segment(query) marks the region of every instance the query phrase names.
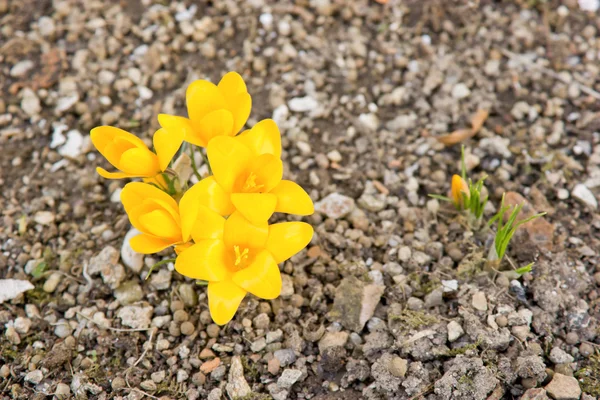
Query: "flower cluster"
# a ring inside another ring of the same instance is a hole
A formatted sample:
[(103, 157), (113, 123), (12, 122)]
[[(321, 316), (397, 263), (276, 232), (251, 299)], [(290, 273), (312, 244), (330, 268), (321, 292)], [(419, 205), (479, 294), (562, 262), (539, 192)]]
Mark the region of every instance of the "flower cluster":
[[(177, 255), (174, 268), (184, 276), (208, 282), (208, 302), (212, 318), (219, 325), (229, 323), (247, 292), (264, 299), (274, 299), (280, 294), (282, 283), (278, 265), (306, 247), (313, 235), (313, 228), (305, 222), (288, 222), (269, 224), (270, 217), (277, 212), (304, 216), (314, 213), (313, 202), (305, 191), (295, 182), (283, 179), (283, 165), (281, 159), (281, 136), (275, 121), (268, 119), (258, 122), (254, 127), (239, 134), (250, 114), (252, 101), (242, 77), (233, 71), (223, 77), (217, 86), (203, 79), (193, 82), (186, 90), (188, 118), (163, 114), (158, 115), (160, 127), (153, 135), (154, 153), (135, 135), (114, 127), (102, 126), (91, 130), (91, 139), (95, 147), (118, 171), (112, 173), (98, 167), (97, 172), (107, 179), (142, 178), (143, 182), (127, 183), (121, 193), (121, 200), (131, 223), (141, 233), (130, 240), (131, 247), (139, 253), (150, 254), (172, 247)], [(174, 157), (186, 147), (190, 147), (193, 161), (195, 151), (205, 152), (212, 175), (202, 179), (190, 187), (169, 167)]]

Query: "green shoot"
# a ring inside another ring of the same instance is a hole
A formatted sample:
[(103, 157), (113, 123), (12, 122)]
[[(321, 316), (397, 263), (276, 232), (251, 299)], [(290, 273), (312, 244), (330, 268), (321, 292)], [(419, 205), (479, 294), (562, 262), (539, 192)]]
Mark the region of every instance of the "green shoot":
[(146, 276), (145, 280), (147, 280), (156, 267), (166, 264), (171, 263), (176, 261), (176, 259), (172, 258), (168, 259), (166, 259), (158, 262), (153, 265), (152, 266), (148, 272)]
[(534, 264), (534, 262), (531, 262), (531, 263), (523, 267), (516, 269), (515, 272), (520, 276), (521, 276), (532, 271), (532, 267)]
[(488, 227), (495, 222), (498, 224), (494, 241), (494, 245), (490, 250), (488, 258), (490, 261), (501, 260), (505, 254), (509, 243), (518, 228), (522, 225), (546, 214), (545, 212), (536, 214), (528, 218), (517, 221), (517, 218), (523, 206), (522, 204), (518, 205), (513, 208), (509, 217), (505, 223), (503, 217), (503, 215), (512, 207), (504, 205), (505, 196), (503, 195), (500, 207), (496, 214), (488, 223)]

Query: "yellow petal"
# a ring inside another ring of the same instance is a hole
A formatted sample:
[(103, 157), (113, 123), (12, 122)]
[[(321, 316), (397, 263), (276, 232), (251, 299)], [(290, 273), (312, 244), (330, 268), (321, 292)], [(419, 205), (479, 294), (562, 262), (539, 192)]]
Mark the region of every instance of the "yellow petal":
[(313, 235), (313, 229), (309, 224), (302, 222), (285, 222), (274, 224), (269, 226), (269, 233), (267, 242), (265, 247), (273, 256), (276, 262), (280, 263), (288, 259), (306, 247), (311, 240)]
[(102, 153), (103, 149), (106, 145), (112, 141), (117, 137), (127, 138), (137, 144), (137, 146), (145, 147), (144, 142), (136, 136), (122, 129), (110, 126), (98, 126), (100, 127), (93, 128), (90, 132), (90, 137), (93, 144), (98, 151)]
[(204, 280), (212, 282), (224, 280), (228, 275), (225, 246), (222, 240), (203, 240), (180, 252), (176, 260), (175, 269), (181, 274), (191, 278)]
[(232, 114), (234, 123), (233, 126), (233, 135), (239, 132), (241, 128), (245, 125), (251, 112), (252, 102), (251, 96), (247, 93), (242, 93), (228, 101), (228, 108)]
[(96, 172), (101, 176), (107, 179), (119, 179), (135, 177), (137, 175), (133, 174), (130, 174), (122, 172), (110, 172), (100, 167), (96, 167)]
[(461, 176), (455, 174), (452, 178), (451, 189), (451, 194), (455, 205), (462, 208), (463, 202), (463, 193), (468, 197), (470, 193), (468, 185), (465, 181)]
[(264, 250), (257, 254), (249, 266), (235, 273), (232, 278), (235, 283), (242, 288), (260, 298), (265, 299), (273, 299), (279, 296), (281, 291), (282, 283), (280, 271), (272, 255), (267, 251)]
[(118, 169), (119, 169), (127, 173), (135, 174), (142, 177), (153, 177), (159, 173), (160, 173), (160, 169), (157, 156), (146, 148), (134, 148), (129, 150), (128, 150), (123, 153), (119, 162)]
[(159, 113), (158, 118), (159, 123), (162, 128), (175, 135), (183, 134), (183, 140), (197, 146), (205, 147), (206, 143), (199, 134), (196, 124), (188, 118)]
[(225, 99), (221, 91), (211, 82), (204, 80), (198, 80), (191, 83), (186, 90), (186, 101), (189, 118), (194, 121), (200, 121), (207, 114), (215, 110), (226, 108), (226, 104)]
[(138, 220), (142, 227), (142, 231), (161, 238), (172, 238), (179, 241), (181, 240), (181, 229), (179, 225), (166, 210), (155, 210), (154, 211), (140, 215)]
[(168, 185), (163, 175), (161, 174), (157, 174), (156, 176), (152, 177), (146, 177), (141, 180), (146, 183), (150, 183), (166, 190), (168, 189)]
[(231, 71), (224, 75), (218, 84), (218, 88), (225, 98), (227, 100), (231, 99), (231, 97), (239, 94), (247, 92), (247, 87), (243, 79), (240, 74), (234, 71)]
[(136, 252), (144, 254), (151, 254), (156, 253), (165, 249), (175, 244), (175, 242), (165, 239), (156, 237), (142, 233), (130, 239), (130, 245), (132, 249)]
[(261, 186), (260, 189), (261, 192), (269, 192), (281, 182), (283, 174), (283, 165), (281, 159), (278, 158), (271, 154), (263, 154), (253, 159), (248, 169), (255, 174), (255, 182)]
[(222, 238), (225, 220), (224, 218), (201, 203), (201, 199), (206, 195), (205, 186), (201, 181), (196, 184), (186, 191), (179, 203), (182, 227), (183, 241), (188, 241), (191, 235), (195, 242), (205, 239), (217, 239)]
[(158, 158), (160, 170), (163, 171), (167, 168), (171, 160), (181, 146), (184, 138), (184, 132), (181, 130), (172, 130), (168, 131), (162, 127), (154, 133), (153, 140), (153, 144)]
[(254, 224), (258, 224), (266, 222), (270, 218), (274, 211), (277, 203), (277, 198), (275, 195), (268, 193), (235, 193), (231, 195), (231, 201), (239, 212), (249, 221)]
[(304, 189), (294, 182), (287, 180), (283, 180), (274, 188), (269, 192), (277, 196), (277, 204), (274, 212), (279, 212), (298, 215), (310, 215), (314, 213), (314, 205), (311, 199)]
[(206, 207), (222, 216), (227, 216), (234, 212), (235, 208), (231, 202), (229, 194), (225, 192), (217, 182), (213, 175), (202, 180), (197, 183), (190, 189), (195, 191), (198, 202)]
[(120, 197), (126, 212), (129, 214), (135, 207), (140, 205), (146, 200), (151, 199), (158, 200), (162, 206), (164, 206), (171, 215), (179, 215), (179, 210), (178, 205), (174, 199), (163, 191), (152, 185), (140, 182), (131, 182), (126, 184), (121, 192)]
[(219, 136), (211, 140), (207, 147), (207, 154), (215, 178), (218, 183), (226, 193), (231, 193), (234, 186), (239, 177), (247, 168), (250, 162), (251, 156), (250, 150), (243, 144), (230, 137), (223, 136)]
[(281, 135), (279, 129), (276, 124), (272, 119), (266, 119), (257, 123), (253, 128), (242, 133), (235, 138), (240, 141), (250, 148), (255, 155), (268, 154), (272, 154), (277, 158), (281, 158)]
[(233, 121), (233, 117), (231, 112), (225, 109), (219, 109), (221, 110), (216, 110), (209, 113), (200, 120), (196, 125), (198, 133), (201, 136), (204, 143), (209, 143), (212, 138), (219, 136), (232, 136)]
[(208, 296), (209, 308), (211, 316), (214, 322), (219, 325), (224, 325), (232, 319), (240, 304), (247, 292), (238, 286), (230, 280), (226, 280), (219, 282), (213, 282), (209, 283), (207, 292)]
[(224, 236), (224, 240), (227, 248), (232, 249), (236, 244), (242, 248), (249, 248), (254, 249), (263, 248), (267, 240), (269, 229), (267, 222), (265, 221), (259, 224), (252, 224), (239, 212), (235, 212), (225, 221)]

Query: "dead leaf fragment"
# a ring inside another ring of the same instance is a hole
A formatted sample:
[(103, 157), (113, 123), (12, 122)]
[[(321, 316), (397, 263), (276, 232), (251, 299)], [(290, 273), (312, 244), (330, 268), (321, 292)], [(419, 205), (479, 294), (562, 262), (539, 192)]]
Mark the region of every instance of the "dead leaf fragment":
[(489, 111), (488, 111), (484, 109), (479, 109), (471, 119), (472, 129), (475, 133), (479, 132), (479, 131), (483, 126), (489, 115)]
[(440, 142), (448, 146), (460, 143), (476, 135), (480, 131), (483, 126), (489, 115), (489, 111), (483, 109), (479, 109), (473, 116), (471, 120), (472, 129), (459, 129), (447, 135), (443, 135), (435, 138)]

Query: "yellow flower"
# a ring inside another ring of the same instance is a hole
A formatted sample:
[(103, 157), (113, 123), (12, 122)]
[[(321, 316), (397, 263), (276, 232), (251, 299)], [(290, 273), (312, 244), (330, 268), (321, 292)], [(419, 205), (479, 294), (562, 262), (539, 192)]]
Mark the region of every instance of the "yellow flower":
[(269, 225), (265, 222), (253, 225), (239, 213), (235, 212), (226, 219), (213, 212), (213, 217), (203, 220), (202, 227), (194, 238), (195, 244), (184, 251), (177, 257), (175, 268), (180, 273), (191, 278), (209, 281), (207, 292), (210, 312), (215, 323), (222, 325), (230, 321), (247, 292), (264, 299), (273, 299), (280, 295), (282, 285), (280, 272), (277, 264), (285, 261), (304, 248), (312, 240), (313, 228), (308, 224), (301, 222), (286, 222)]
[(131, 247), (137, 252), (145, 254), (155, 253), (174, 245), (176, 252), (184, 251), (190, 244), (191, 239), (200, 240), (210, 236), (210, 230), (202, 225), (205, 221), (209, 227), (215, 227), (214, 212), (197, 202), (194, 191), (190, 189), (183, 196), (178, 204), (173, 198), (163, 191), (152, 185), (140, 182), (131, 182), (124, 187), (121, 193), (121, 200), (131, 223), (141, 234), (134, 237), (130, 240)]
[(198, 183), (198, 201), (223, 216), (228, 215), (237, 210), (252, 223), (257, 224), (267, 221), (274, 212), (278, 212), (301, 215), (311, 215), (314, 211), (314, 205), (307, 193), (297, 184), (288, 180), (282, 180), (283, 166), (281, 159), (281, 140), (279, 131), (274, 121), (269, 119), (260, 122), (251, 129), (234, 138), (222, 136), (212, 139), (207, 148), (207, 154), (214, 175), (204, 179)]
[(161, 181), (161, 177), (156, 177), (167, 168), (169, 163), (179, 148), (178, 137), (182, 137), (183, 133), (170, 133), (163, 129), (156, 131), (153, 137), (153, 142), (156, 153), (149, 150), (142, 140), (127, 131), (111, 126), (100, 126), (91, 130), (90, 134), (93, 145), (119, 172), (109, 172), (100, 167), (96, 167), (98, 174), (107, 179), (114, 179), (138, 177)]
[(451, 189), (451, 196), (454, 203), (457, 207), (461, 208), (464, 206), (463, 201), (463, 193), (468, 198), (470, 195), (469, 187), (465, 180), (460, 176), (455, 174), (452, 178)]
[(237, 72), (228, 72), (217, 85), (205, 80), (198, 80), (191, 83), (186, 90), (186, 101), (189, 118), (163, 114), (159, 114), (158, 119), (161, 126), (169, 131), (184, 132), (183, 140), (198, 146), (206, 147), (211, 139), (218, 136), (235, 136), (245, 124), (250, 114), (252, 101), (242, 77)]

